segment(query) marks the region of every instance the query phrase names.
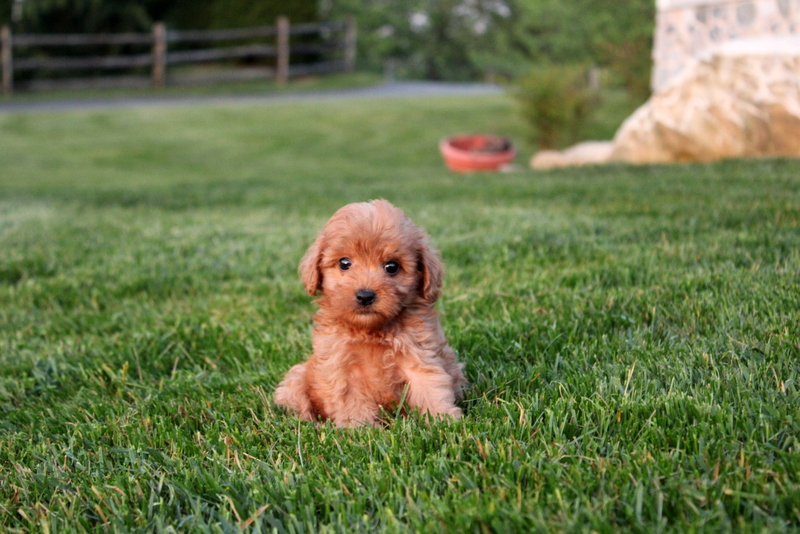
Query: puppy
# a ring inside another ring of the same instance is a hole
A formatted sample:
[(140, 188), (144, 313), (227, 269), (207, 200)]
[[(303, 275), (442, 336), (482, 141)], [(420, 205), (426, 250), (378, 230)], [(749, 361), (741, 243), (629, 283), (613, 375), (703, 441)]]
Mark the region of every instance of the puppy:
[(466, 384), (462, 369), (444, 336), (434, 305), (440, 294), (443, 266), (437, 251), (430, 246), (428, 236), (400, 210), (385, 200), (345, 205), (333, 215), (302, 259), (299, 270), (305, 290), (312, 296), (319, 294), (313, 339), (313, 353), (307, 361), (291, 368), (275, 391), (275, 402), (297, 413), (302, 420), (313, 421), (331, 420), (339, 427), (369, 425), (378, 426), (381, 409), (391, 410), (401, 404), (428, 415), (460, 417), (462, 412), (456, 405)]

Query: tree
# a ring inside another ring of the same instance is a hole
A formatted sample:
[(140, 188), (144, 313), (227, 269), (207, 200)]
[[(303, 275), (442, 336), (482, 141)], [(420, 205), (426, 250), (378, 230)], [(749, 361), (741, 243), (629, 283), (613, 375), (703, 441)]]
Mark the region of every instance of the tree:
[(312, 22), (317, 20), (317, 0), (294, 0), (290, 2), (274, 0), (205, 0), (201, 2), (194, 0), (171, 0), (171, 7), (164, 12), (164, 19), (173, 27), (191, 29), (220, 29), (274, 24), (278, 16), (287, 16), (292, 23)]
[(359, 26), (359, 62), (362, 68), (379, 71), (389, 59), (398, 61), (402, 75), (438, 79), (518, 78), (534, 66), (546, 63), (582, 64), (592, 63), (610, 69), (631, 93), (640, 97), (649, 91), (650, 58), (655, 14), (655, 0), (621, 0), (612, 3), (594, 0), (410, 0), (403, 2), (384, 0), (325, 0), (321, 5), (321, 18), (355, 15)]
[(12, 12), (14, 0), (0, 0), (0, 26), (10, 24), (12, 20)]
[(105, 32), (148, 31), (152, 22), (144, 2), (133, 0), (26, 0), (22, 3), (21, 19), (15, 22), (15, 30), (30, 33), (67, 33), (88, 32), (92, 33)]
[(205, 0), (201, 2), (194, 0), (0, 0), (0, 20), (10, 21), (14, 2), (21, 4), (21, 19), (15, 23), (15, 31), (42, 33), (90, 33), (136, 31), (149, 31), (154, 21), (163, 21), (176, 28), (195, 29), (241, 27), (273, 24), (278, 16), (287, 16), (294, 22), (307, 22), (316, 20), (317, 10), (317, 0), (294, 0), (290, 2), (258, 0)]
[(589, 30), (592, 36), (591, 48), (597, 63), (608, 68), (619, 77), (631, 96), (638, 100), (644, 101), (650, 94), (650, 78), (652, 67), (651, 57), (656, 13), (654, 0), (616, 0), (613, 11), (599, 2), (593, 2)]
[(398, 61), (402, 75), (432, 79), (464, 80), (480, 78), (486, 75), (489, 69), (485, 69), (477, 52), (491, 45), (495, 29), (499, 27), (498, 22), (511, 17), (512, 13), (505, 2), (498, 0), (411, 0), (404, 2), (385, 0), (331, 0), (322, 4), (321, 18), (337, 18), (352, 14), (357, 18), (359, 30), (359, 64), (369, 70), (382, 70), (388, 60)]

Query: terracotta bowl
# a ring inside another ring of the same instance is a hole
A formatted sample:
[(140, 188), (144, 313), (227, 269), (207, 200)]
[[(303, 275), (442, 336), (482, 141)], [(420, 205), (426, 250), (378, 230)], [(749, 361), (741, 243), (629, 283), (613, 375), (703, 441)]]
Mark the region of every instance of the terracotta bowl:
[(441, 140), (439, 147), (447, 167), (451, 170), (459, 172), (484, 171), (497, 170), (514, 159), (516, 151), (510, 140), (502, 137), (487, 135), (461, 135)]

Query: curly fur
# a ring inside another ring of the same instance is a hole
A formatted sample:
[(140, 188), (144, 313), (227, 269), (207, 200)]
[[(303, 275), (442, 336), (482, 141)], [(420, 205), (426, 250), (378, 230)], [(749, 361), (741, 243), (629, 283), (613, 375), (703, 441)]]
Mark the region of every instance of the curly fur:
[[(313, 353), (307, 361), (291, 368), (275, 391), (275, 402), (297, 413), (302, 420), (312, 421), (331, 420), (338, 426), (379, 425), (380, 409), (397, 407), (404, 393), (406, 406), (432, 416), (448, 415), (458, 419), (462, 412), (456, 405), (466, 384), (462, 369), (444, 336), (434, 305), (440, 294), (443, 266), (437, 251), (430, 246), (428, 236), (397, 208), (382, 199), (370, 202), (345, 205), (333, 215), (300, 262), (299, 271), (305, 289), (312, 296), (319, 295), (313, 338)], [(375, 294), (375, 301), (365, 306), (355, 296), (361, 289)], [(400, 268), (396, 274), (387, 273), (385, 266), (390, 261), (397, 262)], [(341, 258), (350, 259), (350, 269), (342, 270), (339, 264)]]

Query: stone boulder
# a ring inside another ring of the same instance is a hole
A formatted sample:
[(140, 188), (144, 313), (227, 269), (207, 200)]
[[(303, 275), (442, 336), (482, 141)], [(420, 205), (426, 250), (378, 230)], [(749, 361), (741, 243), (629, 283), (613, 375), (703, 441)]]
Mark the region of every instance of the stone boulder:
[(614, 147), (612, 141), (589, 141), (577, 144), (563, 151), (551, 150), (543, 150), (536, 153), (531, 161), (531, 168), (543, 170), (577, 165), (600, 164), (609, 161)]
[[(680, 75), (661, 91), (654, 95), (625, 121), (617, 132), (605, 161), (624, 161), (638, 164), (721, 160), (728, 158), (781, 156), (800, 157), (800, 35), (760, 38), (727, 42), (691, 63)], [(570, 148), (560, 153), (560, 159), (549, 153), (542, 158), (537, 154), (530, 164), (535, 168), (551, 168), (556, 160), (559, 166), (585, 164), (585, 158), (575, 158)]]

